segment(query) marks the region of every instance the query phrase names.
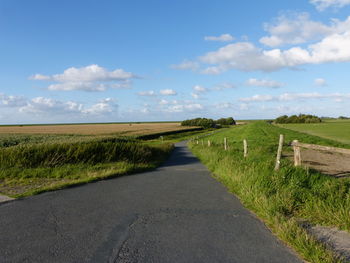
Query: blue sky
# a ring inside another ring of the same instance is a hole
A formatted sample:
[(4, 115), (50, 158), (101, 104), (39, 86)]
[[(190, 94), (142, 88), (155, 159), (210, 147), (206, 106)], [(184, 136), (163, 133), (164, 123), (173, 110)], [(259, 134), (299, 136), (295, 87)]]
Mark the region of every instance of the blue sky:
[(348, 104), (350, 100), (350, 0), (242, 1), (215, 1), (193, 0), (162, 1), (158, 0), (145, 1), (69, 0), (51, 1), (0, 0), (0, 124), (80, 122), (98, 122), (179, 120), (201, 116), (213, 118), (232, 116), (237, 119), (274, 118), (283, 114), (311, 113), (323, 116), (350, 115)]

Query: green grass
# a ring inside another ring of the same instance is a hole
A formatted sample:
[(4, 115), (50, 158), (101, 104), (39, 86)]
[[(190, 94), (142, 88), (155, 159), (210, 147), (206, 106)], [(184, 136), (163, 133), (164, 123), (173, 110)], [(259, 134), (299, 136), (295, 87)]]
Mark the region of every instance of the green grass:
[(279, 124), (278, 126), (289, 129), (306, 133), (334, 140), (341, 142), (350, 144), (350, 120), (327, 120), (326, 122), (314, 124)]
[[(336, 262), (331, 252), (327, 251), (323, 246), (311, 238), (299, 225), (300, 220), (306, 220), (314, 224), (337, 227), (344, 230), (350, 231), (350, 179), (338, 179), (323, 175), (317, 172), (293, 167), (289, 160), (283, 158), (280, 171), (273, 172), (278, 144), (279, 134), (284, 134), (286, 138), (284, 148), (286, 150), (290, 141), (297, 139), (302, 142), (350, 148), (348, 145), (319, 137), (301, 133), (271, 125), (265, 122), (256, 122), (242, 126), (238, 126), (205, 138), (211, 140), (213, 146), (209, 147), (190, 143), (191, 149), (200, 159), (230, 191), (236, 194), (245, 206), (253, 211), (264, 220), (274, 233), (291, 246), (305, 259), (311, 262)], [(243, 139), (247, 139), (249, 147), (248, 158), (243, 158)], [(228, 138), (229, 150), (223, 151), (223, 137)]]
[(159, 138), (154, 140), (139, 140), (133, 136), (125, 137), (119, 137), (108, 135), (98, 135), (92, 136), (80, 135), (0, 135), (0, 193), (13, 197), (21, 197), (93, 181), (154, 169), (164, 161), (173, 148), (173, 143), (188, 139), (192, 136), (197, 136), (209, 132), (209, 130), (200, 130), (198, 131), (186, 131), (179, 133), (163, 135), (163, 141)]
[(69, 186), (122, 175), (153, 169), (166, 159), (173, 148), (173, 144), (164, 142), (159, 144), (148, 144), (138, 140), (113, 137), (88, 137), (83, 140), (63, 140), (60, 143), (61, 136), (57, 136), (56, 140), (54, 140), (44, 143), (22, 142), (14, 146), (0, 147), (0, 193), (14, 197), (21, 197), (38, 193), (49, 190), (58, 189)]

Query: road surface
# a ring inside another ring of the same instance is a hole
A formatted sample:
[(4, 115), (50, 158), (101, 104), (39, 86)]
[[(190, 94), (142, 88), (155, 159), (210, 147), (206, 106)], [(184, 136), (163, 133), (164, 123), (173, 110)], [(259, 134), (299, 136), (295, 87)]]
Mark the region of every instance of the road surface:
[(285, 263), (302, 261), (272, 235), (268, 229), (252, 214), (242, 206), (237, 198), (227, 192), (223, 185), (212, 178), (209, 171), (194, 157), (183, 143), (179, 143), (169, 159), (163, 166), (154, 171), (102, 181), (64, 190), (50, 192), (6, 203), (0, 205), (0, 262), (133, 262), (211, 262), (235, 262), (239, 263), (268, 262)]

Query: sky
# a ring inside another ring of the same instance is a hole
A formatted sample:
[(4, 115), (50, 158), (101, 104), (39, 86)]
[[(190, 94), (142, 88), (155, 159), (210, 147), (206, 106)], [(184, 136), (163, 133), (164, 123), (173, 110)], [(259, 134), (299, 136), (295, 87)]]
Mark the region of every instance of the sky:
[(155, 121), (176, 121), (197, 117), (218, 118), (231, 116), (237, 119), (266, 119), (286, 115), (303, 113), (334, 117), (350, 114), (350, 0), (252, 0), (238, 1), (226, 0), (178, 0), (174, 1), (154, 0), (0, 0), (0, 124)]

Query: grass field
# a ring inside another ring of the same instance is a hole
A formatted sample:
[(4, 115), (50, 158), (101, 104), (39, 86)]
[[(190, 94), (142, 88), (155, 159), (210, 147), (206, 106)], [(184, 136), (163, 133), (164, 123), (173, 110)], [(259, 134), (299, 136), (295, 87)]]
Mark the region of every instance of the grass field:
[(334, 140), (341, 142), (350, 144), (350, 120), (328, 120), (325, 122), (321, 123), (299, 124), (279, 124), (278, 126), (289, 129), (306, 133)]
[(155, 133), (160, 133), (179, 130), (184, 130), (189, 129), (194, 127), (185, 127), (180, 125), (180, 123), (133, 123), (125, 124), (127, 123), (118, 124), (113, 123), (109, 124), (85, 124), (53, 125), (27, 125), (5, 126), (0, 126), (0, 134), (66, 134), (89, 135), (113, 134), (130, 136), (139, 135), (145, 135)]
[[(236, 194), (245, 206), (256, 213), (259, 217), (263, 219), (273, 232), (297, 251), (309, 262), (337, 262), (330, 251), (326, 250), (323, 246), (311, 238), (300, 226), (300, 222), (305, 220), (313, 224), (318, 224), (328, 226), (335, 226), (344, 230), (350, 231), (350, 178), (344, 178), (338, 179), (323, 175), (315, 171), (309, 171), (302, 168), (295, 168), (288, 159), (282, 159), (281, 169), (275, 173), (274, 168), (279, 134), (285, 134), (284, 150), (288, 149), (288, 143), (295, 139), (308, 143), (350, 148), (350, 145), (274, 126), (264, 122), (256, 122), (242, 126), (238, 126), (205, 138), (205, 140), (210, 139), (212, 143), (211, 147), (191, 143), (190, 146), (193, 151), (200, 159), (230, 191)], [(247, 139), (249, 145), (247, 158), (243, 158), (243, 139)], [(223, 140), (225, 136), (228, 140), (229, 150), (223, 151)]]

